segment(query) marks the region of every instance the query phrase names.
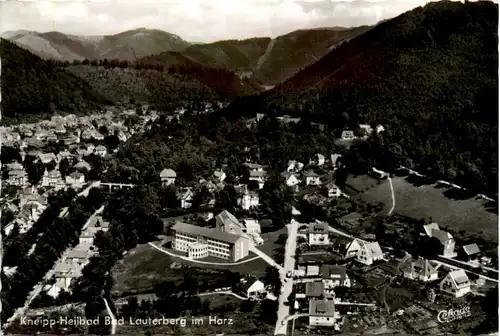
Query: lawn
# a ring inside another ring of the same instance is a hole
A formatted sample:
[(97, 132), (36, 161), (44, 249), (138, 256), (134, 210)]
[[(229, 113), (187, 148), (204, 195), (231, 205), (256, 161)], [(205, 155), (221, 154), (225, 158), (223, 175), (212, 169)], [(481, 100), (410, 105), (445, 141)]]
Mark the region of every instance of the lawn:
[[(187, 261), (174, 257), (172, 257), (153, 248), (147, 244), (143, 244), (138, 246), (130, 251), (115, 267), (113, 271), (114, 284), (113, 293), (118, 296), (124, 293), (146, 293), (152, 290), (156, 284), (166, 280), (170, 280), (177, 282), (182, 281), (184, 272), (192, 272), (196, 269), (203, 273), (202, 276), (212, 280), (220, 275), (222, 271), (227, 270), (243, 274), (248, 273), (260, 278), (265, 274), (265, 270), (268, 265), (265, 261), (259, 258), (250, 262), (235, 266), (215, 265), (205, 265)], [(170, 267), (173, 262), (186, 266), (180, 269)]]
[[(438, 188), (434, 185), (428, 185), (416, 186), (406, 181), (404, 177), (396, 177), (392, 178), (396, 202), (394, 213), (398, 213), (409, 217), (426, 219), (431, 218), (443, 227), (450, 228), (457, 231), (464, 230), (476, 233), (491, 241), (497, 241), (498, 229), (497, 231), (498, 216), (488, 211), (484, 206), (488, 202), (481, 199), (471, 198), (463, 200), (455, 200), (447, 198), (443, 193), (448, 189)], [(392, 201), (389, 181), (383, 181), (382, 183), (367, 190), (360, 196), (367, 202), (384, 203), (387, 211), (392, 205)]]

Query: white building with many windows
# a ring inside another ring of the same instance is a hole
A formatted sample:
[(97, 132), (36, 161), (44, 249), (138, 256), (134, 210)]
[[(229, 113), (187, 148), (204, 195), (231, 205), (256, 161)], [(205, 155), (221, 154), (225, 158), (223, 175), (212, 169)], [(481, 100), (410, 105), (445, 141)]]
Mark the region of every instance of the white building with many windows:
[(249, 242), (247, 238), (214, 229), (206, 228), (180, 222), (178, 222), (172, 227), (173, 235), (173, 248), (179, 251), (186, 252), (190, 258), (202, 258), (210, 256), (228, 260), (233, 262), (244, 258), (248, 256), (249, 250), (248, 246)]

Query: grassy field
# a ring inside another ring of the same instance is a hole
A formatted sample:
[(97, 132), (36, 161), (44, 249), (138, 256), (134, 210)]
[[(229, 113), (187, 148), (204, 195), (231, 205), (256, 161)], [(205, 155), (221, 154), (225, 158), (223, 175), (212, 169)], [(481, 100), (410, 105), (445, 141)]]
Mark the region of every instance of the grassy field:
[[(396, 202), (394, 213), (398, 213), (409, 217), (426, 219), (431, 218), (443, 227), (451, 228), (458, 231), (463, 230), (470, 231), (481, 235), (486, 239), (493, 241), (497, 241), (498, 229), (497, 231), (498, 216), (486, 210), (484, 205), (488, 202), (481, 199), (471, 198), (463, 200), (456, 200), (447, 198), (443, 193), (448, 189), (438, 188), (434, 185), (428, 185), (416, 186), (406, 181), (405, 177), (396, 177), (392, 178)], [(370, 188), (362, 193), (359, 197), (368, 202), (385, 203), (387, 211), (392, 205), (391, 192), (389, 181), (383, 181), (383, 182)], [(364, 187), (357, 185), (358, 189), (362, 190)]]

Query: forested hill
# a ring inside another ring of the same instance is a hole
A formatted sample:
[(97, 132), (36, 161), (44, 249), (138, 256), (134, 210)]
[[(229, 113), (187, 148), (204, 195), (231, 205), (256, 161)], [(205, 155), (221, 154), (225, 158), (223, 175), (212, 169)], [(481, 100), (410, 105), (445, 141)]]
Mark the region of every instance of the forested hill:
[(369, 165), (388, 166), (405, 165), (414, 167), (437, 177), (453, 180), (474, 189), (497, 192), (498, 140), (498, 5), (491, 2), (446, 2), (430, 3), (380, 24), (362, 35), (347, 42), (270, 92), (241, 100), (223, 112), (230, 121), (242, 115), (253, 115), (259, 111), (302, 116), (327, 122), (339, 131), (343, 129), (353, 128), (359, 123), (382, 123), (387, 130), (377, 140), (355, 145), (351, 165), (360, 171)]
[(80, 110), (91, 110), (111, 102), (95, 91), (85, 82), (64, 70), (53, 66), (26, 50), (5, 39), (0, 40), (0, 55), (2, 63), (1, 84), (2, 97), (1, 104), (3, 121), (27, 120), (30, 116), (39, 118), (42, 114), (58, 111), (76, 112)]

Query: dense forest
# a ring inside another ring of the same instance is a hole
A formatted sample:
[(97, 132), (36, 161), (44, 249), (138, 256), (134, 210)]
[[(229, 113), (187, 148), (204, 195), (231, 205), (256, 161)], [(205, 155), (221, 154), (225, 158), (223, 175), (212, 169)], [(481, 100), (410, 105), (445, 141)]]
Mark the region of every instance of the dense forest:
[(223, 117), (232, 122), (243, 116), (252, 117), (257, 112), (282, 115), (286, 114), (324, 122), (332, 127), (338, 137), (343, 129), (355, 129), (358, 124), (382, 124), (387, 130), (370, 142), (360, 142), (352, 147), (351, 163), (359, 167), (356, 171), (361, 172), (374, 165), (390, 170), (401, 165), (412, 167), (435, 178), (450, 180), (474, 190), (496, 194), (498, 183), (498, 112), (498, 39), (497, 34), (498, 6), (491, 2), (437, 2), (415, 9), (396, 18), (380, 24), (364, 34), (346, 43), (270, 92), (241, 99), (211, 119), (211, 124), (217, 124), (217, 120)]

